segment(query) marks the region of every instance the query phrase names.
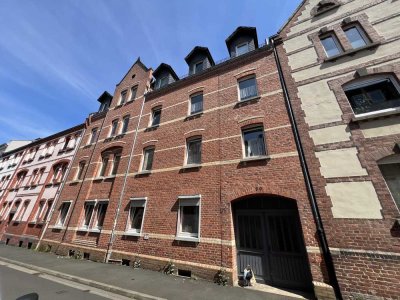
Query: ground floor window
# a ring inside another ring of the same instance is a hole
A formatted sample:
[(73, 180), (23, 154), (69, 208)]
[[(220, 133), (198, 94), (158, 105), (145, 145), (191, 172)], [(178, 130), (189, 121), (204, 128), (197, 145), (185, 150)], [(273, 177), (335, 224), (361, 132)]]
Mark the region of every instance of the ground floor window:
[(128, 217), (128, 222), (127, 226), (126, 231), (131, 234), (135, 234), (140, 235), (142, 231), (144, 215), (145, 214), (146, 202), (146, 198), (131, 198)]
[(193, 196), (179, 196), (179, 210), (178, 214), (177, 235), (178, 238), (191, 238), (198, 239), (200, 236), (200, 196), (197, 195)]

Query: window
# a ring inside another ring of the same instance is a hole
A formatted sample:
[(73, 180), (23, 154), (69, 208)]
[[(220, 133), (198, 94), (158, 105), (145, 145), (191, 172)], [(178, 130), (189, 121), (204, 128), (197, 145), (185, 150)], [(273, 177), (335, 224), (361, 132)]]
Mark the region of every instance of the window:
[(148, 148), (144, 149), (143, 162), (142, 167), (142, 171), (148, 171), (152, 170), (153, 159), (154, 155), (154, 150), (156, 150), (152, 147), (150, 148)]
[(104, 101), (106, 102), (102, 102), (99, 108), (99, 111), (98, 112), (100, 113), (105, 111), (108, 110), (110, 102), (108, 101)]
[(86, 162), (84, 161), (83, 161), (79, 163), (78, 170), (76, 176), (76, 180), (78, 180), (82, 179), (83, 172), (85, 167)]
[(42, 222), (46, 222), (48, 220), (50, 213), (53, 202), (52, 200), (49, 200), (47, 203), (46, 211), (42, 219), (41, 220)]
[(21, 171), (23, 172), (18, 173), (15, 185), (15, 188), (17, 188), (21, 187), (23, 182), (25, 178), (27, 173), (26, 171)]
[(48, 157), (52, 155), (54, 151), (56, 145), (58, 141), (53, 141), (55, 142), (52, 142), (47, 150), (46, 154), (45, 152), (45, 157)]
[(119, 105), (123, 105), (126, 101), (127, 95), (127, 90), (125, 90), (121, 92), (120, 101)]
[(157, 88), (161, 88), (167, 85), (169, 81), (169, 80), (168, 76), (166, 76), (161, 78), (160, 78), (157, 83)]
[(112, 120), (112, 123), (109, 136), (110, 137), (114, 136), (116, 134), (118, 126), (118, 120), (114, 120), (113, 122)]
[(328, 58), (337, 55), (339, 55), (342, 51), (336, 38), (334, 35), (329, 35), (329, 36), (322, 38), (321, 37), (321, 42)]
[(201, 72), (203, 69), (203, 61), (199, 62), (194, 65), (194, 72), (195, 74)]
[(257, 86), (255, 77), (253, 77), (239, 81), (239, 87), (240, 97), (240, 101), (242, 101), (253, 98), (253, 97), (257, 96)]
[(30, 183), (30, 185), (35, 185), (37, 184), (38, 174), (39, 176), (39, 171), (40, 170), (36, 169), (32, 172)]
[(362, 114), (387, 109), (392, 109), (400, 106), (400, 99), (399, 86), (392, 76), (376, 76), (376, 77), (354, 82), (354, 83), (344, 86), (344, 90), (347, 97), (355, 114)]
[(48, 150), (50, 147), (50, 143), (47, 143), (44, 147), (40, 155), (39, 154), (39, 158), (41, 158), (45, 157), (45, 154), (46, 156)]
[(244, 153), (245, 157), (252, 157), (265, 156), (266, 152), (264, 140), (264, 134), (263, 127), (253, 127), (255, 128), (246, 129), (242, 131), (243, 135), (244, 147)]
[(161, 114), (161, 109), (160, 107), (158, 108), (153, 109), (152, 113), (151, 126), (158, 126), (160, 124)]
[(99, 230), (103, 227), (105, 216), (108, 206), (108, 202), (100, 202), (97, 204), (97, 208), (96, 219), (95, 228)]
[(95, 201), (86, 201), (84, 205), (84, 218), (82, 224), (82, 228), (87, 229), (91, 226), (90, 225), (93, 214), (95, 203)]
[(112, 168), (111, 175), (116, 175), (117, 173), (118, 167), (120, 162), (121, 156), (122, 155), (115, 155), (114, 157), (113, 164)]
[(62, 150), (66, 150), (68, 146), (69, 142), (70, 144), (71, 137), (69, 136), (68, 135), (65, 139), (65, 140)]
[(236, 56), (238, 56), (246, 53), (249, 52), (249, 44), (247, 43), (243, 43), (245, 44), (241, 44), (237, 46), (236, 47)]
[(199, 94), (192, 96), (190, 99), (190, 114), (194, 114), (199, 113), (203, 111), (203, 94)]
[(57, 226), (63, 226), (66, 220), (67, 215), (71, 204), (70, 202), (65, 202), (61, 204), (59, 211), (60, 211), (59, 216), (57, 222)]
[(23, 205), (21, 206), (19, 211), (17, 212), (15, 217), (14, 220), (17, 221), (22, 221), (28, 207), (29, 203), (29, 201), (25, 201)]
[(131, 88), (130, 101), (134, 101), (136, 97), (137, 91), (137, 86)]
[(130, 116), (126, 116), (123, 118), (122, 125), (121, 134), (125, 134), (127, 132), (129, 123)]
[(58, 163), (54, 168), (53, 179), (53, 183), (60, 183), (63, 179), (65, 175), (67, 168), (67, 164), (65, 163)]
[(37, 211), (33, 220), (34, 222), (38, 222), (40, 221), (40, 217), (43, 212), (43, 211), (45, 207), (45, 201), (40, 201), (39, 204)]
[(388, 187), (398, 209), (400, 210), (400, 164), (398, 163), (393, 163), (389, 164), (380, 164), (379, 167)]
[(91, 136), (89, 142), (89, 144), (94, 144), (97, 138), (98, 128), (93, 128), (91, 132)]
[(0, 212), (0, 220), (2, 220), (5, 212), (6, 212), (7, 207), (7, 203), (3, 203), (3, 205)]
[(129, 211), (128, 222), (126, 230), (128, 233), (139, 234), (143, 231), (142, 230), (144, 216), (146, 204), (146, 198), (131, 198), (130, 206)]
[(356, 49), (367, 45), (369, 41), (364, 33), (359, 26), (354, 26), (343, 30), (345, 33), (353, 49)]
[(188, 165), (193, 164), (201, 164), (201, 145), (202, 141), (201, 137), (197, 137), (197, 138), (188, 139), (187, 142), (187, 157), (186, 162)]
[(45, 170), (45, 168), (41, 168), (39, 171), (39, 176), (38, 177), (37, 184), (40, 184), (42, 178)]
[(177, 228), (177, 237), (193, 239), (198, 239), (200, 236), (199, 232), (200, 224), (200, 196), (180, 196), (179, 199), (178, 225)]
[(103, 158), (102, 156), (102, 161), (100, 170), (99, 175), (101, 177), (105, 176), (106, 171), (109, 159), (109, 157), (108, 156), (104, 156)]

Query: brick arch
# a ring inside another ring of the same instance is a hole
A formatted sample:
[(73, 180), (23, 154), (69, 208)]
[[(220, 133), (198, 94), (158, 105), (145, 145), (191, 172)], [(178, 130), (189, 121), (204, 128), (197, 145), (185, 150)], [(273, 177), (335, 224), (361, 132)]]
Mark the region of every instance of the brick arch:
[(104, 153), (113, 152), (122, 152), (123, 148), (122, 146), (112, 145), (113, 146), (102, 148), (101, 151), (102, 156)]
[(231, 194), (228, 200), (230, 204), (236, 203), (234, 202), (238, 201), (251, 198), (266, 197), (280, 198), (289, 200), (297, 202), (297, 200), (292, 197), (293, 195), (282, 193), (277, 194), (272, 191), (265, 190), (265, 187), (261, 187), (261, 191), (255, 191), (255, 188), (244, 188)]
[(107, 150), (113, 148), (119, 148), (117, 147), (123, 148), (125, 146), (126, 142), (120, 141), (116, 141), (112, 143), (106, 145), (101, 148), (100, 149), (101, 153), (102, 153)]
[(365, 154), (367, 160), (371, 160), (377, 162), (382, 159), (388, 156), (395, 154), (394, 149), (394, 143), (393, 146), (389, 147), (381, 147), (375, 150)]

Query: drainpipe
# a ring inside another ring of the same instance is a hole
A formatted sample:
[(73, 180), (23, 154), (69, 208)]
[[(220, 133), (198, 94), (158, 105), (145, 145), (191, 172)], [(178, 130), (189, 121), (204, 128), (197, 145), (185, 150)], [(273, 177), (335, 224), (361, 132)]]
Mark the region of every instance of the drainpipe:
[(313, 215), (317, 228), (317, 232), (323, 255), (330, 281), (334, 289), (335, 293), (337, 299), (342, 299), (342, 297), (335, 270), (327, 239), (323, 226), (318, 206), (309, 171), (305, 157), (298, 129), (286, 84), (277, 50), (275, 44), (275, 38), (279, 35), (275, 35), (270, 37), (280, 80), (284, 94), (285, 102), (295, 140), (296, 145), (305, 182), (310, 202)]
[[(46, 231), (48, 227), (53, 214), (57, 203), (62, 191), (65, 184), (69, 174), (72, 169), (73, 162), (79, 150), (79, 148), (82, 143), (83, 138), (86, 131), (85, 127), (84, 129), (83, 127), (81, 138), (78, 145), (76, 145), (76, 150), (70, 162), (66, 173), (56, 193), (56, 197), (54, 199), (49, 215), (47, 216), (47, 220), (45, 220), (45, 225), (40, 235), (39, 240), (35, 249), (36, 250), (38, 249), (40, 245)], [(62, 242), (67, 231), (66, 229), (65, 231), (63, 237), (61, 241)]]
[(112, 249), (113, 243), (115, 239), (115, 232), (122, 204), (123, 198), (125, 194), (125, 190), (128, 178), (129, 172), (133, 158), (133, 155), (137, 139), (138, 133), (139, 128), (146, 98), (146, 93), (145, 91), (143, 98), (143, 100), (139, 116), (134, 138), (133, 143), (130, 154), (127, 168), (125, 173), (124, 180), (119, 199), (116, 211), (110, 238), (107, 248), (106, 256), (105, 259), (105, 263), (108, 263), (112, 253)]

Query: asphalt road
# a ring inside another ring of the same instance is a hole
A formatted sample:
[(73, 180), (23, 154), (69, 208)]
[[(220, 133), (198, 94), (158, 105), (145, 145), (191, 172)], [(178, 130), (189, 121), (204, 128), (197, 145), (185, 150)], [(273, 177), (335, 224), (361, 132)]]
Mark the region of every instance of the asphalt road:
[(81, 299), (90, 300), (103, 300), (107, 299), (120, 300), (126, 300), (131, 298), (125, 297), (107, 292), (88, 286), (43, 274), (27, 269), (13, 265), (1, 263), (0, 266), (0, 300), (14, 300), (23, 295), (34, 292), (39, 293), (39, 300), (77, 300)]

